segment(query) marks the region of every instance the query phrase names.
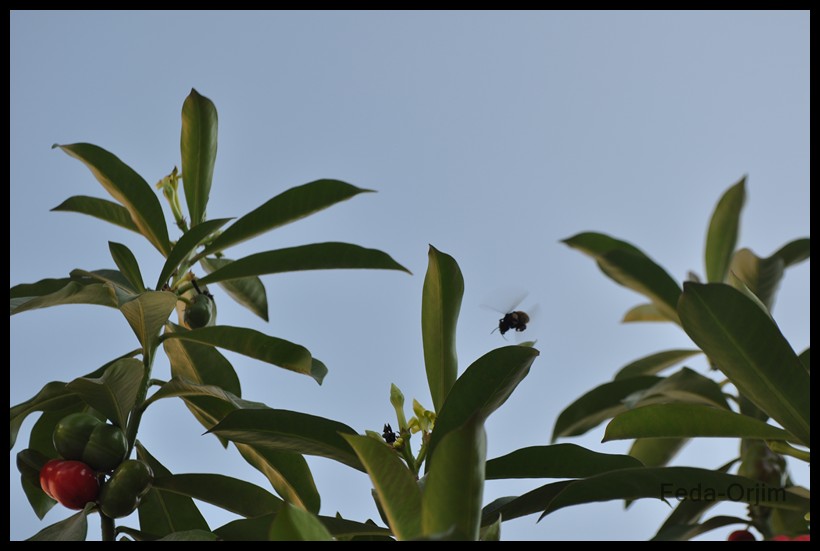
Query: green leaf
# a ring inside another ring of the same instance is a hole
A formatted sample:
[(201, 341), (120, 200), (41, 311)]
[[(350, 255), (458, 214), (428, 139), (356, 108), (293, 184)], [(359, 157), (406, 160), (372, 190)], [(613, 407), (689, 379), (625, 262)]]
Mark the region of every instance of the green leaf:
[(456, 329), (464, 288), (464, 280), (457, 262), (450, 256), (437, 250), (431, 244), (428, 255), (428, 268), (424, 282), (422, 301), (422, 331), (425, 365), (428, 383), (436, 412), (440, 411), (449, 392), (457, 377), (458, 365), (456, 346)]
[(219, 386), (198, 384), (176, 377), (165, 383), (149, 398), (144, 402), (144, 408), (160, 399), (172, 397), (181, 397), (204, 396), (215, 398), (231, 404), (238, 408), (242, 407), (239, 403), (239, 399)]
[(786, 268), (794, 265), (806, 260), (810, 257), (810, 238), (801, 238), (788, 243), (775, 252), (770, 258), (777, 257), (782, 259)]
[(165, 333), (164, 339), (179, 339), (214, 346), (228, 350), (299, 373), (309, 375), (321, 384), (327, 370), (323, 365), (314, 363), (310, 353), (306, 348), (282, 339), (272, 337), (251, 329), (239, 327), (225, 326), (211, 326), (184, 332)]
[(113, 154), (95, 145), (83, 143), (66, 145), (54, 144), (69, 155), (83, 162), (106, 190), (129, 211), (132, 220), (140, 232), (165, 256), (170, 252), (170, 246), (166, 224), (160, 203), (149, 184), (137, 173)]
[(213, 385), (221, 388), (237, 397), (241, 397), (241, 388), (239, 379), (230, 362), (214, 347), (191, 341), (168, 338), (170, 333), (185, 333), (189, 330), (169, 322), (166, 326), (163, 342), (163, 347), (170, 361), (172, 376), (203, 385)]
[(265, 475), (277, 493), (290, 503), (313, 513), (318, 513), (321, 505), (320, 496), (310, 469), (304, 457), (300, 454), (287, 451), (270, 449), (234, 442), (235, 446), (244, 459), (251, 465)]
[(109, 241), (109, 249), (112, 257), (115, 263), (122, 273), (138, 292), (143, 292), (145, 288), (139, 265), (134, 255), (125, 245), (118, 243)]
[[(268, 321), (268, 307), (265, 287), (260, 279), (256, 276), (230, 280), (217, 283), (225, 292), (238, 303), (266, 321)], [(233, 262), (233, 260), (222, 258), (202, 258), (200, 263), (207, 273), (213, 272)]]
[[(192, 499), (188, 497), (154, 487), (153, 486), (142, 500), (138, 508), (141, 530), (159, 537), (163, 537), (176, 532), (191, 530), (201, 530), (210, 531), (207, 523)], [(138, 458), (146, 463), (151, 467), (155, 478), (169, 477), (172, 473), (154, 458), (138, 441), (136, 445)]]
[(621, 321), (625, 323), (632, 322), (666, 322), (671, 321), (667, 316), (662, 313), (658, 307), (651, 303), (636, 306), (627, 311)]
[(217, 151), (218, 118), (216, 108), (211, 100), (192, 89), (182, 107), (182, 128), (180, 141), (182, 164), (182, 175), (186, 200), (192, 228), (204, 221), (212, 180)]
[(600, 474), (589, 478), (573, 481), (549, 502), (544, 504), (544, 511), (541, 518), (564, 507), (586, 503), (623, 499), (655, 498), (664, 500), (685, 498), (712, 501), (723, 501), (740, 502), (769, 507), (808, 511), (810, 502), (808, 498), (743, 477), (704, 469), (685, 467), (650, 468), (626, 469)]
[(446, 434), (460, 427), (475, 416), (481, 424), (506, 401), (521, 381), (526, 377), (533, 362), (540, 352), (534, 348), (517, 346), (506, 346), (489, 352), (471, 364), (453, 385), (437, 418), (428, 449), (428, 457), (432, 458), (436, 447)]
[(21, 475), (21, 485), (28, 501), (38, 518), (42, 520), (45, 515), (57, 502), (45, 493), (42, 489), (40, 482), (40, 472), (42, 468), (51, 458), (34, 449), (27, 448), (18, 453), (16, 459), (17, 468)]
[(241, 519), (235, 520), (215, 529), (214, 532), (225, 541), (267, 541), (269, 536), (269, 531), (276, 514), (270, 514), (250, 519)]
[(118, 360), (109, 366), (100, 378), (78, 378), (66, 385), (66, 389), (74, 393), (89, 405), (104, 415), (119, 427), (125, 429), (129, 413), (135, 404), (145, 372), (142, 361), (132, 358), (124, 358)]
[(662, 380), (640, 395), (640, 399), (634, 402), (639, 405), (649, 404), (657, 401), (666, 402), (670, 401), (679, 402), (704, 404), (718, 407), (728, 410), (730, 409), (720, 385), (713, 380), (685, 367), (677, 372)]
[(217, 541), (218, 537), (213, 533), (206, 530), (195, 529), (191, 530), (185, 530), (171, 533), (163, 537), (154, 541)]
[(752, 301), (737, 290), (727, 285), (686, 283), (679, 305), (683, 328), (692, 339), (744, 395), (804, 444), (810, 447), (810, 376), (773, 320)]
[(176, 295), (170, 292), (160, 291), (147, 291), (120, 303), (119, 307), (144, 349), (147, 350), (151, 348), (151, 343), (157, 338), (162, 327), (167, 321), (169, 316), (174, 310), (177, 300)]
[(660, 313), (665, 316), (671, 321), (678, 322), (675, 309), (681, 290), (676, 281), (661, 267), (646, 256), (623, 250), (613, 250), (597, 258), (599, 269), (616, 282), (650, 298)]
[[(668, 526), (649, 541), (687, 541), (697, 536), (719, 528), (734, 524), (739, 524), (748, 525), (749, 521), (741, 518), (726, 516), (717, 516), (698, 524)], [(774, 510), (779, 512), (779, 509)]]
[(617, 283), (649, 297), (658, 312), (669, 320), (677, 322), (677, 314), (675, 310), (680, 289), (677, 283), (667, 272), (644, 253), (630, 243), (597, 233), (588, 232), (577, 235), (562, 241), (566, 244), (587, 254), (596, 260), (600, 269)]
[(430, 536), (452, 531), (452, 535), (449, 539), (464, 539), (477, 542), (479, 535), (485, 474), (486, 448), (486, 433), (483, 425), (484, 417), (479, 412), (458, 428), (451, 430), (441, 439), (435, 455), (430, 458), (430, 465), (422, 495), (422, 525), (425, 536)]
[(66, 388), (66, 383), (57, 381), (47, 383), (34, 397), (10, 408), (10, 450), (14, 447), (19, 430), (28, 415), (38, 411), (58, 411), (79, 403), (79, 398)]
[(194, 249), (221, 227), (231, 219), (225, 218), (201, 223), (193, 227), (181, 237), (174, 246), (167, 258), (156, 284), (156, 289), (159, 290), (166, 284), (180, 264)]
[(670, 460), (671, 460), (689, 440), (685, 438), (638, 438), (633, 443), (628, 454), (635, 458), (647, 467), (659, 467), (667, 465)]
[(303, 454), (329, 457), (363, 472), (364, 468), (353, 450), (341, 435), (356, 433), (353, 429), (341, 423), (320, 417), (286, 410), (268, 409), (245, 410), (234, 410), (209, 431), (232, 441), (252, 445), (259, 448), (290, 451)]
[(480, 535), (480, 541), (501, 541), (501, 529), (502, 517), (499, 515), (496, 521), (488, 525), (481, 528)]
[[(729, 269), (729, 273), (734, 275), (752, 293), (764, 304), (767, 310), (771, 310), (773, 305), (776, 292), (784, 272), (784, 260), (775, 256), (764, 259), (757, 256), (749, 249), (744, 248), (737, 251), (732, 258)], [(727, 281), (732, 284), (730, 276)]]
[(712, 501), (692, 499), (681, 499), (661, 526), (655, 535), (652, 540), (662, 540), (678, 536), (680, 530), (679, 526), (687, 526), (696, 525), (707, 511), (717, 505), (718, 501)]
[(113, 224), (134, 232), (140, 233), (140, 231), (134, 223), (128, 210), (124, 207), (114, 202), (99, 198), (87, 196), (72, 196), (56, 207), (50, 210), (57, 211), (74, 212), (91, 216)]
[(93, 503), (88, 503), (83, 510), (63, 520), (49, 526), (43, 529), (26, 541), (84, 541), (87, 534), (87, 516), (97, 505)]
[(87, 304), (107, 306), (117, 308), (118, 302), (113, 287), (97, 283), (92, 280), (85, 278), (81, 280), (43, 280), (47, 281), (68, 281), (58, 290), (45, 295), (12, 296), (10, 300), (10, 315), (12, 315), (31, 310), (67, 304)]
[(373, 191), (359, 188), (338, 180), (323, 179), (289, 189), (271, 199), (256, 209), (241, 217), (210, 245), (206, 248), (207, 254), (222, 250), (260, 234), (313, 214), (337, 203), (351, 198), (360, 193)]
[(415, 478), (394, 449), (384, 443), (367, 436), (349, 435), (344, 437), (354, 450), (367, 471), (393, 534), (400, 540), (409, 540), (419, 537), (422, 533), (422, 496)]
[(627, 410), (625, 400), (629, 397), (647, 389), (661, 381), (660, 377), (644, 375), (622, 379), (601, 385), (584, 394), (560, 413), (553, 429), (552, 442), (561, 437), (581, 435), (617, 414)]
[(701, 353), (701, 351), (696, 349), (674, 349), (653, 354), (634, 361), (620, 369), (614, 377), (614, 380), (621, 380), (631, 377), (647, 375), (654, 375), (694, 355)]
[(531, 491), (518, 497), (510, 496), (498, 498), (483, 508), (482, 513), (482, 525), (486, 526), (501, 517), (506, 521), (540, 512), (544, 509), (544, 504), (548, 503), (567, 486), (573, 482), (571, 479), (548, 484)]
[(745, 188), (746, 176), (743, 176), (740, 180), (726, 191), (718, 202), (711, 219), (706, 237), (705, 252), (705, 265), (707, 282), (723, 282), (728, 272), (730, 261), (736, 245), (738, 235), (741, 212), (745, 201)]
[(750, 417), (720, 408), (695, 404), (670, 403), (650, 405), (627, 411), (614, 417), (606, 429), (603, 441), (634, 438), (726, 437), (749, 438), (776, 440), (786, 440), (791, 438), (786, 431)]
[(626, 455), (617, 455), (598, 453), (573, 444), (557, 444), (548, 446), (535, 446), (520, 449), (503, 456), (487, 461), (486, 468), (486, 480), (521, 478), (576, 478), (585, 477), (613, 470), (641, 466), (640, 462), (634, 458)]
[(318, 516), (319, 519), (332, 535), (338, 539), (346, 539), (366, 537), (389, 537), (391, 531), (377, 525), (371, 520), (367, 520), (365, 523), (344, 519), (337, 513), (336, 517), (324, 516)]
[(308, 270), (339, 269), (386, 269), (410, 272), (385, 253), (375, 249), (368, 249), (355, 245), (345, 243), (327, 242), (300, 246), (257, 253), (234, 261), (200, 279), (200, 283), (206, 284), (269, 274)]
[(810, 372), (810, 348), (807, 348), (798, 356), (801, 363), (803, 365), (807, 372)]
[(209, 503), (227, 511), (248, 518), (274, 513), (279, 510), (284, 502), (264, 489), (248, 482), (227, 476), (215, 474), (177, 474), (169, 476), (156, 477), (153, 483), (154, 488), (181, 495)]
[(90, 271), (75, 269), (70, 272), (71, 278), (76, 281), (86, 281), (90, 283), (96, 282), (105, 284), (109, 284), (115, 288), (115, 292), (118, 296), (123, 294), (128, 295), (135, 295), (139, 293), (129, 280), (120, 272), (116, 270), (105, 269)]
[(273, 541), (329, 541), (334, 538), (315, 515), (297, 508), (286, 502), (274, 519), (269, 532), (269, 539)]

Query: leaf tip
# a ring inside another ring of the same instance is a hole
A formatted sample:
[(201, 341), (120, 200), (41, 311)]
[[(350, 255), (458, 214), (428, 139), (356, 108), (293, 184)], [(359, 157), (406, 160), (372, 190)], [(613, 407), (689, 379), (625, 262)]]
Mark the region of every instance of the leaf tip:
[(53, 149), (60, 148), (63, 146), (59, 145), (61, 144), (55, 143), (50, 147)]

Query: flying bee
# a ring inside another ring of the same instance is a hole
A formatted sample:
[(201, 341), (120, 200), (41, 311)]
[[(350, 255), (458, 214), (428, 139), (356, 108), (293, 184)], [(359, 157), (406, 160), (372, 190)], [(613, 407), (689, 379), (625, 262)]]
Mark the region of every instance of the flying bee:
[(508, 313), (499, 320), (498, 329), (502, 336), (509, 330), (513, 329), (517, 332), (522, 332), (526, 329), (530, 319), (529, 315), (522, 311), (515, 311)]
[[(539, 308), (535, 305), (525, 311), (517, 308), (529, 293), (523, 292), (515, 293), (514, 299), (506, 301), (505, 308), (503, 309), (485, 304), (483, 306), (503, 314), (503, 317), (499, 318), (498, 324), (491, 332), (498, 330), (503, 337), (509, 331), (513, 329), (515, 333), (519, 334), (525, 331), (530, 323), (533, 315)], [(512, 295), (510, 291), (503, 291), (500, 294)]]

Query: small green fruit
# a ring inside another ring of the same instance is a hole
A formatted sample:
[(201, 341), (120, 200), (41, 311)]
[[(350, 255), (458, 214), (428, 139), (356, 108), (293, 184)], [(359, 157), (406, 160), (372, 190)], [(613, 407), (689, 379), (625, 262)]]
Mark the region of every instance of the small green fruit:
[(198, 294), (191, 299), (191, 303), (186, 306), (184, 314), (184, 323), (191, 329), (197, 329), (207, 326), (210, 322), (214, 313), (214, 302), (212, 298), (206, 294)]
[(110, 478), (101, 488), (99, 496), (99, 502), (102, 513), (111, 518), (119, 518), (129, 515), (138, 507), (141, 500), (150, 490), (153, 480), (153, 472), (147, 464), (139, 460), (126, 460), (119, 465)]
[(128, 446), (126, 436), (120, 428), (106, 423), (87, 413), (73, 413), (62, 419), (56, 424), (53, 434), (53, 443), (56, 450), (64, 459), (80, 461), (86, 464), (94, 470), (100, 472), (107, 472), (112, 470), (120, 464), (125, 456)]

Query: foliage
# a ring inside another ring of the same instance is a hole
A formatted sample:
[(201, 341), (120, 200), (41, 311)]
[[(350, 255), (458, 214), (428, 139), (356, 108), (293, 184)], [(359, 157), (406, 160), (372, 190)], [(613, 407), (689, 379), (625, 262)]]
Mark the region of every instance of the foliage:
[[(460, 371), (455, 336), (465, 282), (455, 258), (430, 246), (421, 300), (422, 342), (431, 411), (414, 398), (408, 406), (400, 389), (393, 384), (388, 398), (397, 416), (380, 434), (307, 413), (277, 409), (243, 399), (238, 375), (220, 348), (312, 378), (320, 385), (329, 368), (305, 347), (249, 328), (219, 324), (215, 287), (265, 321), (269, 314), (263, 276), (292, 271), (349, 268), (408, 271), (384, 252), (346, 243), (328, 242), (260, 252), (232, 260), (223, 255), (228, 248), (368, 191), (337, 180), (319, 180), (286, 190), (236, 220), (206, 218), (217, 148), (217, 111), (212, 102), (193, 90), (182, 106), (181, 164), (157, 183), (181, 235), (173, 241), (159, 199), (144, 179), (113, 154), (97, 146), (81, 143), (54, 147), (83, 162), (114, 200), (74, 195), (54, 209), (89, 215), (141, 235), (166, 259), (159, 273), (147, 279), (137, 258), (124, 243), (108, 243), (115, 269), (74, 270), (67, 276), (10, 288), (10, 314), (66, 304), (92, 304), (118, 309), (136, 336), (136, 348), (71, 382), (50, 381), (34, 397), (10, 409), (10, 450), (29, 414), (40, 414), (16, 460), (28, 502), (41, 519), (56, 502), (40, 486), (41, 468), (60, 454), (51, 435), (64, 418), (84, 421), (59, 434), (60, 449), (79, 448), (78, 457), (86, 458), (88, 445), (102, 439), (96, 433), (124, 432), (127, 450), (118, 465), (107, 464), (95, 471), (104, 496), (85, 504), (80, 513), (38, 531), (33, 540), (85, 540), (89, 516), (99, 514), (104, 540), (500, 540), (502, 521), (538, 512), (543, 516), (566, 506), (604, 500), (672, 497), (678, 488), (740, 487), (750, 505), (750, 519), (723, 517), (700, 519), (719, 497), (708, 495), (682, 501), (655, 537), (680, 540), (732, 523), (752, 524), (766, 536), (804, 533), (809, 492), (791, 486), (781, 454), (809, 459), (809, 351), (797, 356), (770, 316), (774, 293), (785, 268), (809, 257), (809, 239), (793, 241), (766, 259), (735, 247), (746, 182), (733, 186), (718, 205), (709, 228), (706, 253), (708, 283), (686, 282), (682, 287), (636, 246), (602, 234), (582, 233), (564, 242), (594, 258), (607, 277), (644, 295), (651, 301), (627, 312), (626, 321), (663, 321), (678, 324), (699, 348), (657, 352), (623, 367), (610, 382), (595, 388), (565, 409), (555, 423), (553, 439), (583, 434), (609, 419), (605, 439), (635, 439), (630, 455), (605, 454), (566, 443), (529, 447), (488, 460), (485, 420), (508, 400), (540, 354), (530, 343), (491, 350)], [(142, 414), (156, 401), (180, 398), (198, 422), (268, 478), (270, 490), (224, 474), (172, 473), (137, 440)], [(381, 524), (318, 514), (322, 503), (305, 455), (325, 457), (369, 475)], [(689, 437), (732, 436), (742, 441), (738, 473), (729, 472), (735, 462), (715, 470), (666, 465)], [(525, 494), (483, 504), (484, 480), (516, 478), (560, 478)], [(702, 353), (728, 378), (722, 384), (686, 366), (666, 377), (660, 373)], [(240, 517), (222, 526), (211, 528), (195, 501), (208, 503)], [(153, 374), (154, 359), (163, 352), (169, 358), (170, 374), (164, 381)], [(115, 517), (127, 517), (136, 508), (139, 526), (116, 525)], [(774, 491), (752, 501), (750, 490)]]
[[(603, 440), (634, 439), (629, 455), (640, 464), (592, 474), (533, 469), (525, 474), (572, 479), (549, 483), (521, 496), (502, 498), (484, 508), (484, 523), (540, 512), (541, 518), (563, 507), (596, 501), (678, 497), (680, 501), (654, 538), (683, 540), (733, 523), (754, 526), (767, 540), (778, 534), (798, 535), (808, 530), (809, 493), (792, 484), (782, 455), (790, 455), (808, 462), (810, 442), (810, 392), (809, 349), (797, 355), (781, 332), (771, 314), (775, 294), (786, 268), (810, 258), (810, 240), (804, 237), (788, 243), (768, 257), (759, 257), (747, 248), (735, 249), (745, 194), (745, 177), (728, 189), (717, 204), (708, 229), (705, 248), (706, 284), (693, 274), (680, 286), (665, 270), (634, 245), (601, 233), (585, 232), (564, 240), (565, 244), (593, 258), (602, 272), (615, 282), (645, 296), (650, 301), (628, 310), (624, 322), (650, 321), (677, 324), (699, 348), (656, 352), (639, 359), (618, 370), (612, 380), (596, 387), (565, 408), (554, 423), (553, 440), (584, 434), (609, 419)], [(733, 437), (740, 439), (739, 459), (715, 469), (667, 466), (690, 438)], [(702, 518), (720, 500), (748, 502), (748, 518), (721, 517)], [(684, 366), (669, 375), (660, 374), (698, 354), (705, 355), (713, 371), (703, 374)], [(717, 372), (726, 378), (718, 382), (711, 376)], [(737, 475), (727, 473), (737, 463)], [(699, 488), (698, 496), (686, 491)], [(734, 496), (726, 488), (737, 489)]]

